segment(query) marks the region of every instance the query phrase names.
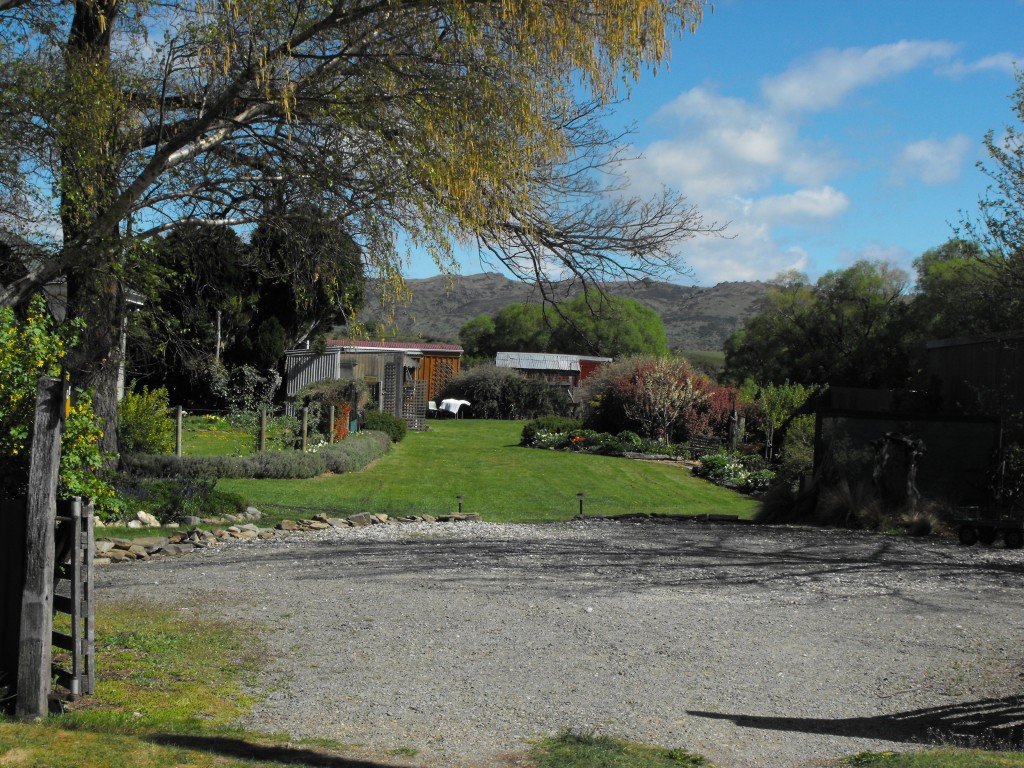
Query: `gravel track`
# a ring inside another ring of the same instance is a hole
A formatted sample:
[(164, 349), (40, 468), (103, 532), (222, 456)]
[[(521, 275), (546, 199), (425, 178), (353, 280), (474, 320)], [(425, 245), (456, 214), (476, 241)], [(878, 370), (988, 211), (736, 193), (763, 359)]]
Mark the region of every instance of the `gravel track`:
[(379, 754), (401, 747), (420, 750), (416, 758), (393, 758), (421, 766), (492, 766), (508, 760), (532, 738), (566, 728), (587, 729), (700, 752), (721, 768), (820, 766), (843, 754), (923, 742), (1024, 741), (1024, 551), (959, 547), (949, 543), (834, 531), (732, 525), (576, 522), (550, 525), (425, 524), (334, 530), (206, 550), (181, 558), (100, 569), (100, 594), (110, 599), (136, 595), (212, 616), (257, 620), (273, 661), (257, 683), (264, 697), (247, 722), (250, 727), (363, 745)]

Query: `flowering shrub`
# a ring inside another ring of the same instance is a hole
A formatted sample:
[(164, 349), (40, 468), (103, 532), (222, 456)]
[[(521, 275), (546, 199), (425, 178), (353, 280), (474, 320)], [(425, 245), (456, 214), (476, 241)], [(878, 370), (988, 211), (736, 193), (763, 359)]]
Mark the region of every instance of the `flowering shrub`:
[(349, 434), (349, 424), (352, 407), (349, 403), (343, 403), (340, 408), (340, 414), (335, 420), (332, 429), (335, 440), (340, 441), (345, 439)]
[(734, 407), (743, 415), (745, 407), (734, 388), (715, 385), (708, 377), (695, 371), (685, 359), (643, 358), (629, 358), (603, 367), (588, 380), (586, 387), (586, 427), (612, 433), (629, 431), (667, 443), (685, 441), (694, 436), (727, 436), (731, 413)]
[[(168, 453), (174, 449), (174, 422), (169, 413), (169, 397), (166, 388), (144, 389), (138, 393), (127, 391), (118, 406), (118, 427), (119, 449), (126, 453)], [(209, 422), (209, 418), (204, 416), (204, 421)]]
[(705, 455), (700, 458), (700, 465), (693, 473), (715, 483), (748, 491), (756, 491), (768, 488), (775, 479), (775, 472), (767, 467), (763, 459), (755, 455), (748, 455), (721, 450), (715, 453)]
[[(24, 495), (28, 475), (30, 427), (33, 421), (38, 380), (42, 376), (60, 376), (62, 362), (67, 350), (76, 342), (80, 324), (69, 323), (58, 329), (48, 313), (43, 298), (38, 296), (30, 302), (26, 321), (20, 322), (11, 308), (0, 309), (0, 402), (0, 496), (10, 498)], [(76, 391), (63, 433), (58, 493), (63, 496), (82, 495), (93, 499), (102, 514), (114, 491), (103, 477), (104, 458), (99, 449), (102, 427), (93, 410), (90, 391)]]

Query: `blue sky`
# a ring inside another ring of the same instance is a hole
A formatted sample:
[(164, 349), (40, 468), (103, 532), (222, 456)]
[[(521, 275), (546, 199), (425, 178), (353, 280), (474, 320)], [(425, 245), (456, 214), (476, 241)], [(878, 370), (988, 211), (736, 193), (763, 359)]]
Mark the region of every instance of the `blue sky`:
[[(972, 211), (987, 181), (974, 165), (983, 155), (982, 136), (1012, 122), (1013, 62), (1024, 64), (1024, 1), (994, 0), (917, 2), (718, 0), (696, 33), (676, 41), (668, 67), (644, 77), (607, 121), (613, 130), (635, 123), (632, 144), (642, 157), (627, 169), (636, 188), (651, 191), (665, 184), (683, 192), (710, 219), (729, 223), (729, 239), (705, 238), (685, 244), (679, 251), (692, 273), (674, 279), (682, 283), (708, 285), (727, 280), (767, 279), (783, 269), (796, 268), (814, 277), (860, 258), (882, 258), (909, 270), (915, 255), (948, 239), (961, 211)], [(407, 276), (422, 277), (438, 272), (428, 258), (415, 255)], [(484, 270), (475, 254), (466, 252), (459, 257), (464, 275)]]

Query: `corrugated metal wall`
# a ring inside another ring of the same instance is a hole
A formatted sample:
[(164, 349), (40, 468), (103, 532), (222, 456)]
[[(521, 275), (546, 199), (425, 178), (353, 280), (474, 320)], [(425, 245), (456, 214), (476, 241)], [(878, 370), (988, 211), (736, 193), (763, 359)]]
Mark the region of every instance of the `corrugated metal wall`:
[(338, 352), (329, 350), (325, 353), (320, 353), (311, 350), (298, 352), (289, 352), (286, 357), (286, 395), (290, 400), (303, 388), (309, 384), (324, 380), (340, 378)]

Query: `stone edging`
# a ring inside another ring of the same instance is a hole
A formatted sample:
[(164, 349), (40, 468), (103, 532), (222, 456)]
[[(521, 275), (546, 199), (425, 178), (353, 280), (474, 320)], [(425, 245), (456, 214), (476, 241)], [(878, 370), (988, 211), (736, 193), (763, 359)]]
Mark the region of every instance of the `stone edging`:
[(94, 565), (107, 565), (112, 563), (152, 559), (167, 556), (182, 556), (198, 549), (204, 549), (224, 542), (264, 540), (310, 531), (379, 525), (398, 525), (414, 523), (482, 522), (479, 514), (427, 515), (412, 515), (395, 518), (384, 514), (358, 513), (342, 518), (329, 518), (321, 514), (308, 519), (281, 521), (271, 528), (248, 523), (210, 531), (197, 528), (164, 536), (157, 535), (132, 539), (102, 538), (96, 540), (96, 555)]

